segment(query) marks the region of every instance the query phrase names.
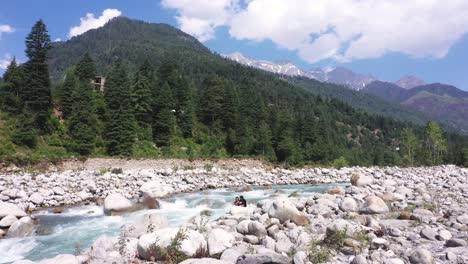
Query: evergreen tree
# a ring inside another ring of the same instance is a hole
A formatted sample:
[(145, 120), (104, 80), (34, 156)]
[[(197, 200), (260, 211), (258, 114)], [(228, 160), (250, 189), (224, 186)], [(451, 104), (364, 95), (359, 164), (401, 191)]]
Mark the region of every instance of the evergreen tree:
[(174, 135), (176, 129), (175, 108), (174, 110), (175, 105), (174, 100), (171, 89), (168, 83), (166, 81), (160, 89), (156, 99), (154, 112), (156, 113), (154, 122), (153, 127), (153, 134), (155, 141), (158, 146), (168, 146), (170, 138)]
[(16, 120), (15, 129), (12, 139), (13, 143), (22, 146), (26, 146), (32, 148), (36, 147), (37, 141), (37, 132), (34, 126), (34, 119), (32, 114), (29, 110), (25, 110)]
[(417, 150), (418, 144), (418, 139), (414, 133), (413, 129), (409, 128), (405, 128), (403, 131), (403, 135), (402, 144), (404, 154), (404, 158), (409, 166), (414, 166), (415, 162), (415, 155)]
[(151, 64), (148, 59), (145, 59), (143, 63), (140, 67), (139, 69), (139, 73), (146, 77), (148, 80), (152, 80), (153, 78), (153, 72), (154, 70)]
[(22, 94), (22, 98), (26, 105), (35, 115), (34, 122), (36, 127), (44, 132), (48, 130), (48, 123), (52, 106), (51, 92), (48, 67), (47, 62), (47, 54), (50, 47), (50, 37), (48, 34), (47, 29), (42, 20), (39, 20), (33, 27), (26, 39), (26, 54), (29, 59), (24, 65), (25, 83)]
[(0, 85), (0, 102), (1, 110), (11, 114), (19, 114), (23, 107), (23, 103), (20, 97), (21, 89), (23, 89), (24, 76), (21, 67), (18, 66), (14, 57), (13, 59), (7, 68), (4, 74), (3, 79), (4, 82)]
[(135, 121), (132, 109), (130, 84), (128, 79), (127, 70), (119, 59), (114, 65), (110, 73), (106, 83), (106, 87), (104, 96), (108, 107), (108, 112), (109, 118), (105, 125), (105, 136), (107, 151), (108, 155), (122, 155), (127, 156), (131, 155), (132, 148), (135, 138)]
[(263, 120), (260, 124), (258, 134), (258, 136), (259, 134), (256, 148), (262, 156), (272, 161), (276, 159), (274, 151), (272, 144), (272, 135), (271, 130), (268, 124), (264, 121)]
[(69, 70), (66, 74), (65, 79), (60, 92), (60, 98), (62, 114), (63, 118), (67, 119), (70, 115), (72, 112), (74, 100), (74, 94), (77, 90), (78, 82), (79, 82), (76, 76), (75, 71), (71, 70)]
[(96, 68), (93, 60), (89, 53), (90, 52), (86, 52), (76, 66), (76, 69), (75, 69), (77, 77), (82, 81), (88, 82), (96, 76)]
[(195, 115), (193, 103), (191, 86), (187, 82), (183, 77), (177, 79), (177, 86), (175, 87), (176, 99), (176, 105), (175, 107), (178, 127), (180, 128), (183, 137), (186, 138), (192, 137), (193, 133), (193, 129), (195, 120)]
[(97, 118), (94, 112), (93, 101), (93, 90), (89, 83), (83, 81), (79, 83), (78, 87), (73, 94), (73, 99), (72, 110), (68, 125), (68, 129), (71, 140), (70, 149), (75, 152), (79, 153), (81, 155), (89, 155), (93, 150), (95, 146), (95, 141), (97, 133)]
[(209, 126), (213, 124), (217, 120), (222, 120), (223, 116), (224, 109), (225, 95), (225, 82), (221, 79), (217, 77), (211, 77), (204, 82), (203, 89), (201, 93), (199, 109), (201, 120), (202, 118), (203, 123)]
[(137, 72), (133, 85), (132, 94), (132, 100), (135, 118), (138, 123), (140, 127), (144, 128), (151, 124), (152, 116), (152, 95), (151, 91), (150, 82), (143, 72)]
[(424, 148), (429, 157), (429, 165), (436, 165), (442, 163), (443, 154), (447, 152), (447, 144), (445, 139), (443, 135), (443, 130), (436, 122), (430, 121), (426, 125), (425, 129)]

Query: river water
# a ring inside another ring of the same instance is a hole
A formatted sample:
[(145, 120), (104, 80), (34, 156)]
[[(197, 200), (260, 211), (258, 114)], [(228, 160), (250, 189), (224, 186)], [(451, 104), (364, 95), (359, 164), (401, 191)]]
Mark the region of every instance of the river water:
[(184, 223), (204, 210), (212, 210), (211, 219), (216, 219), (228, 211), (235, 196), (242, 195), (250, 202), (258, 201), (264, 199), (269, 198), (279, 192), (289, 195), (293, 193), (306, 194), (317, 192), (321, 193), (332, 187), (344, 186), (348, 184), (322, 184), (318, 185), (300, 185), (274, 186), (268, 190), (258, 186), (252, 191), (241, 193), (237, 193), (227, 189), (210, 190), (194, 193), (181, 194), (160, 201), (161, 208), (157, 210), (144, 210), (117, 216), (104, 216), (102, 206), (80, 206), (68, 208), (61, 214), (53, 214), (46, 211), (40, 211), (35, 214), (39, 220), (36, 232), (38, 236), (23, 238), (0, 239), (0, 263), (9, 263), (20, 259), (37, 260), (54, 257), (59, 254), (73, 254), (78, 251), (83, 251), (90, 247), (97, 238), (104, 235), (109, 236), (117, 236), (122, 225), (132, 222), (147, 213), (156, 213), (164, 215), (168, 218), (170, 225), (176, 227)]

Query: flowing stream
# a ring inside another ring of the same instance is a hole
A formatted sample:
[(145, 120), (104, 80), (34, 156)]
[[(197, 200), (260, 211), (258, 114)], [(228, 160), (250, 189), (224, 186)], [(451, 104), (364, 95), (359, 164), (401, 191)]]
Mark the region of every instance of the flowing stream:
[(208, 190), (202, 192), (181, 194), (160, 201), (161, 208), (157, 210), (144, 210), (117, 216), (104, 216), (102, 206), (80, 206), (68, 208), (61, 214), (53, 214), (46, 211), (39, 211), (35, 215), (38, 219), (37, 236), (24, 238), (0, 239), (0, 263), (9, 263), (20, 259), (37, 260), (54, 257), (59, 254), (73, 254), (79, 251), (84, 251), (90, 247), (97, 238), (104, 235), (109, 236), (117, 236), (122, 225), (132, 222), (143, 215), (149, 213), (156, 213), (164, 215), (168, 218), (170, 225), (176, 227), (186, 222), (192, 217), (197, 215), (204, 210), (212, 210), (211, 220), (218, 218), (228, 211), (235, 196), (242, 195), (246, 198), (248, 202), (252, 202), (268, 198), (280, 191), (288, 195), (295, 192), (299, 193), (323, 192), (332, 187), (344, 186), (348, 184), (322, 184), (318, 185), (301, 185), (273, 186), (272, 189), (266, 190), (261, 187), (256, 187), (253, 191), (238, 193), (225, 189)]

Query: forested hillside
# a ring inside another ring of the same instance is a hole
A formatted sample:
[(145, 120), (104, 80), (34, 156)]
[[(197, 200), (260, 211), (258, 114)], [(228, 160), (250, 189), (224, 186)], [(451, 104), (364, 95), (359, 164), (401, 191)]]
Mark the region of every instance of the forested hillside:
[[(17, 162), (83, 156), (103, 156), (205, 158), (256, 157), (291, 164), (382, 165), (463, 163), (466, 138), (445, 132), (433, 121), (422, 127), (357, 110), (339, 100), (314, 95), (299, 85), (264, 72), (239, 65), (210, 52), (192, 37), (167, 25), (153, 24), (118, 17), (99, 29), (89, 31), (64, 43), (51, 44), (45, 25), (39, 20), (27, 38), (27, 62), (18, 66), (14, 61), (3, 76), (1, 108), (0, 139), (0, 160)], [(104, 92), (97, 90), (89, 81), (96, 75), (106, 76)], [(48, 71), (54, 84), (50, 85)]]
[(468, 92), (459, 89), (453, 86), (437, 83), (418, 86), (410, 89), (404, 89), (390, 83), (376, 81), (366, 86), (363, 90), (363, 92), (379, 97), (383, 100), (401, 105), (409, 109), (426, 113), (431, 118), (439, 122), (448, 129), (459, 132), (464, 134), (468, 134)]

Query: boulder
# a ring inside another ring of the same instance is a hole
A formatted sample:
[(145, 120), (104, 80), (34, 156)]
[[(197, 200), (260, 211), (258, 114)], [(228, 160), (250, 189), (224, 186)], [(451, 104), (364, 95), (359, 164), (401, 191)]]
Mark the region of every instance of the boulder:
[[(165, 248), (169, 246), (174, 237), (176, 236), (180, 229), (172, 228), (163, 228), (157, 230), (152, 233), (147, 234), (143, 235), (139, 238), (137, 246), (137, 250), (139, 254), (143, 259), (148, 260), (155, 256), (151, 251), (153, 246), (157, 246)], [(194, 255), (197, 249), (202, 248), (206, 248), (206, 242), (203, 236), (197, 231), (191, 230), (185, 231), (185, 238), (181, 242), (181, 246), (180, 248), (181, 252), (188, 256)]]
[(361, 210), (362, 213), (373, 214), (380, 214), (389, 212), (389, 209), (386, 203), (380, 198), (376, 196), (372, 195), (368, 195), (365, 199), (365, 204), (364, 204), (362, 209)]
[(305, 226), (309, 224), (310, 224), (310, 220), (307, 216), (303, 214), (298, 214), (300, 215), (296, 215), (292, 216), (291, 221), (295, 224), (299, 226)]
[(461, 215), (457, 217), (457, 221), (462, 224), (468, 225), (468, 214), (464, 214), (462, 215)]
[(308, 262), (308, 258), (307, 254), (303, 251), (299, 251), (295, 253), (293, 257), (293, 263), (296, 264), (306, 264)]
[(124, 237), (131, 237), (138, 238), (144, 234), (153, 232), (158, 229), (168, 227), (168, 220), (165, 216), (157, 214), (146, 214), (134, 222), (135, 223), (124, 225), (121, 230)]
[(452, 237), (452, 235), (450, 231), (446, 230), (440, 230), (438, 235), (435, 237), (439, 240), (444, 241), (450, 240)]
[(245, 235), (249, 233), (249, 223), (252, 221), (250, 220), (243, 220), (239, 222), (236, 227), (236, 231), (241, 234)]
[(188, 259), (181, 262), (179, 263), (182, 264), (232, 264), (232, 262), (229, 262), (212, 258), (203, 258), (201, 259)]
[(5, 202), (0, 201), (0, 218), (7, 217), (5, 216), (12, 215), (16, 217), (23, 217), (27, 215), (26, 213), (17, 206), (11, 203)]
[(294, 245), (286, 235), (282, 232), (277, 234), (276, 238), (275, 251), (279, 253), (286, 253), (286, 254), (290, 253), (290, 251), (294, 246)]
[(230, 214), (237, 217), (241, 217), (250, 218), (252, 211), (249, 207), (245, 207), (235, 206), (233, 205), (230, 210)]
[(345, 212), (353, 212), (357, 211), (357, 204), (354, 198), (350, 197), (346, 197), (340, 202), (339, 206), (340, 210), (344, 211)]
[(429, 240), (436, 240), (436, 236), (438, 235), (437, 229), (435, 228), (425, 227), (427, 228), (423, 228), (420, 233), (421, 237), (422, 237)]
[(148, 197), (155, 198), (159, 198), (164, 197), (174, 192), (174, 190), (170, 185), (161, 183), (162, 182), (156, 181), (151, 181), (144, 183), (140, 188), (140, 192), (143, 197), (147, 196)]
[(6, 216), (0, 220), (0, 228), (3, 227), (3, 228), (8, 227), (9, 227), (15, 222), (19, 220), (13, 215), (9, 215), (7, 216)]
[(353, 186), (362, 187), (368, 185), (372, 183), (372, 179), (371, 178), (360, 173), (355, 173), (357, 174), (353, 174), (351, 178), (351, 183)]
[(253, 235), (258, 237), (262, 237), (268, 234), (264, 226), (260, 222), (256, 221), (252, 221), (248, 223), (248, 234)]
[(34, 225), (33, 221), (30, 217), (26, 216), (24, 217), (23, 217), (19, 220), (13, 223), (8, 230), (7, 235), (9, 237), (24, 237), (31, 236), (34, 232)]
[(97, 239), (93, 244), (88, 254), (90, 258), (95, 259), (101, 260), (108, 259), (110, 254), (118, 250), (118, 244), (117, 246), (118, 241), (117, 238), (102, 236)]
[(70, 254), (60, 254), (62, 255), (58, 255), (53, 258), (40, 261), (38, 264), (81, 264), (81, 262), (78, 257), (75, 256)]
[(226, 249), (232, 247), (235, 240), (235, 239), (234, 235), (222, 229), (216, 228), (209, 233), (207, 239), (209, 254), (212, 255), (221, 253)]
[(366, 264), (368, 263), (366, 259), (363, 255), (359, 255), (355, 256), (351, 263), (352, 264)]
[(297, 209), (292, 202), (285, 198), (279, 198), (275, 200), (274, 200), (267, 212), (270, 218), (275, 218), (279, 219), (281, 223), (291, 219), (296, 216), (300, 215), (300, 213)]
[(449, 240), (448, 240), (445, 245), (447, 247), (465, 247), (467, 246), (467, 242), (465, 240), (457, 238), (453, 238)]
[(107, 216), (108, 215), (115, 213), (119, 213), (131, 211), (135, 210), (135, 207), (133, 203), (122, 195), (117, 193), (114, 193), (107, 196), (104, 201), (104, 212)]
[(289, 258), (280, 254), (273, 252), (262, 252), (264, 253), (254, 254), (246, 254), (239, 257), (236, 263), (237, 264), (281, 264), (290, 263)]
[(37, 193), (33, 193), (29, 198), (29, 201), (37, 205), (41, 205), (43, 203), (44, 199), (44, 198), (41, 194), (36, 192)]
[(436, 263), (433, 257), (429, 251), (425, 249), (419, 248), (421, 249), (417, 249), (409, 256), (410, 263), (415, 264), (434, 264)]

